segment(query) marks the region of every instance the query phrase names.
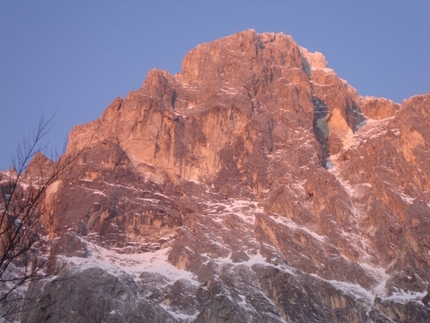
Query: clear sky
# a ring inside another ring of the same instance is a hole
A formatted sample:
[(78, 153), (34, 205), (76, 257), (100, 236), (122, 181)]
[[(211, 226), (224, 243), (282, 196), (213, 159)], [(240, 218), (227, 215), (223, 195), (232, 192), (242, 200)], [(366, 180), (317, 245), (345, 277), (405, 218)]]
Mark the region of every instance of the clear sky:
[(180, 71), (181, 62), (186, 53), (200, 43), (214, 40), (243, 30), (254, 29), (258, 32), (281, 32), (292, 35), (298, 44), (312, 51), (320, 51), (325, 55), (330, 66), (362, 94), (388, 98), (398, 102), (413, 95), (430, 91), (430, 0), (403, 1), (399, 0), (357, 1), (333, 0), (326, 1), (236, 0), (199, 1), (195, 0), (112, 1), (108, 0), (56, 0), (23, 1), (0, 0), (0, 169), (7, 169), (20, 139), (35, 129), (42, 114), (49, 116), (56, 112), (52, 128), (48, 136), (50, 149), (61, 149), (72, 126), (96, 119), (116, 96), (124, 97), (129, 91), (139, 88), (151, 68), (165, 69), (173, 74)]

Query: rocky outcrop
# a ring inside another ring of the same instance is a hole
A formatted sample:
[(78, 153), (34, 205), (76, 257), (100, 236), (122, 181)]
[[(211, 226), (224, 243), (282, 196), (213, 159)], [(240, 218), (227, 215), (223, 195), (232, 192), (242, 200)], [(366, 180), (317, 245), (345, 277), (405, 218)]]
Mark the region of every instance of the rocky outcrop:
[(393, 117), (400, 108), (401, 106), (398, 104), (384, 98), (364, 97), (362, 100), (360, 110), (369, 118), (378, 120)]
[[(70, 134), (66, 157), (81, 152), (68, 171), (50, 185), (42, 209), (43, 221), (66, 269), (62, 277), (30, 286), (26, 298), (39, 298), (39, 304), (22, 315), (22, 322), (50, 321), (133, 321), (137, 320), (191, 322), (372, 322), (429, 321), (430, 315), (428, 306), (430, 205), (429, 106), (430, 94), (413, 97), (400, 105), (385, 99), (363, 98), (331, 69), (321, 53), (310, 53), (284, 34), (260, 33), (250, 30), (195, 47), (184, 59), (181, 72), (173, 76), (164, 71), (151, 70), (141, 88), (123, 98), (115, 99), (98, 120), (74, 128)], [(65, 317), (58, 309), (65, 306), (71, 314)]]
[(24, 310), (21, 319), (25, 322), (129, 322), (149, 321), (154, 322), (176, 322), (160, 305), (155, 302), (143, 298), (138, 301), (139, 286), (128, 276), (116, 277), (98, 268), (90, 268), (78, 273), (70, 272), (65, 272), (54, 281), (43, 285), (39, 284), (33, 284), (27, 293), (27, 297), (42, 297), (36, 311), (30, 302), (29, 309)]

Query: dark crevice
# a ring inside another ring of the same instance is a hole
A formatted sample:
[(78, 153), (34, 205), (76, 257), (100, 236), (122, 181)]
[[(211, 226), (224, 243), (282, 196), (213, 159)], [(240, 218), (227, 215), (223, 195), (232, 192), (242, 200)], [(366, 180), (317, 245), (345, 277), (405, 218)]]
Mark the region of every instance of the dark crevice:
[(327, 169), (327, 164), (329, 157), (329, 149), (328, 145), (329, 133), (329, 129), (327, 121), (328, 115), (328, 110), (327, 106), (324, 101), (318, 98), (314, 97), (313, 96), (314, 113), (313, 124), (313, 128), (316, 139), (320, 143), (321, 147), (321, 151), (320, 160), (323, 167)]
[(352, 130), (355, 133), (358, 129), (365, 121), (366, 120), (363, 114), (355, 102), (353, 101), (351, 105), (348, 104), (346, 107), (346, 121), (348, 125)]
[(175, 105), (178, 94), (177, 93), (174, 89), (173, 92), (171, 100), (171, 104), (173, 109), (175, 109)]
[(311, 68), (309, 63), (307, 59), (301, 54), (302, 60), (302, 68), (305, 73), (310, 80), (311, 77)]

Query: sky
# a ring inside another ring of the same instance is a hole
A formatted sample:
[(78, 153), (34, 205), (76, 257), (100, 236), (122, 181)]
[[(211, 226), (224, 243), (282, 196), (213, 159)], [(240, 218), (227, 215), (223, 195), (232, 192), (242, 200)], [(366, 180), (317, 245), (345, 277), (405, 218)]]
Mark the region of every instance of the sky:
[(405, 98), (430, 91), (430, 0), (402, 1), (398, 0), (358, 1), (332, 0), (328, 1), (234, 0), (201, 1), (193, 0), (159, 0), (147, 1), (119, 0), (29, 1), (0, 0), (0, 169), (8, 169), (19, 143), (35, 131), (42, 117), (48, 119), (53, 116), (52, 127), (41, 143), (49, 156), (54, 151), (62, 151), (72, 126), (95, 120), (116, 97), (125, 97), (127, 93), (140, 87), (150, 69), (159, 68), (174, 74), (180, 72), (182, 60), (187, 52), (203, 42), (207, 42), (245, 30), (254, 29), (258, 32), (281, 32), (292, 36), (299, 45), (324, 54), (330, 67), (363, 95), (382, 97), (401, 103)]

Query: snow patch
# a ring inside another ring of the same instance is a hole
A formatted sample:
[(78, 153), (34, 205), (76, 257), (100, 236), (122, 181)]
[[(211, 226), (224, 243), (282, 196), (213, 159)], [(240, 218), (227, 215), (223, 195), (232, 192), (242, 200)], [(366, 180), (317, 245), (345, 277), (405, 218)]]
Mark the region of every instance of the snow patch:
[(98, 195), (105, 196), (107, 195), (103, 192), (95, 189), (91, 189), (84, 186), (78, 186), (78, 187), (86, 190), (91, 192), (95, 195)]
[(324, 73), (335, 74), (336, 74), (333, 69), (325, 67), (321, 67), (311, 66), (310, 65), (311, 71), (323, 71)]
[(175, 311), (170, 307), (167, 305), (163, 303), (158, 304), (175, 319), (187, 322), (193, 322), (197, 317), (199, 313), (198, 312), (192, 315), (189, 315)]
[(406, 303), (410, 301), (421, 301), (426, 296), (427, 292), (416, 292), (406, 291), (402, 289), (401, 288), (400, 292), (395, 293), (392, 295), (384, 298), (384, 300), (389, 300), (398, 303)]
[(300, 231), (304, 232), (321, 242), (326, 242), (326, 237), (318, 234), (314, 232), (303, 226), (301, 226), (290, 220), (278, 215), (273, 215), (269, 218), (278, 224), (284, 225), (295, 231)]
[(230, 88), (226, 88), (226, 89), (221, 88), (221, 91), (227, 94), (232, 95), (237, 95), (238, 93), (239, 92), (235, 92), (234, 89)]
[(375, 267), (367, 263), (358, 263), (358, 265), (364, 269), (373, 276), (376, 280), (380, 282), (373, 290), (373, 294), (377, 296), (381, 296), (385, 295), (386, 291), (385, 290), (386, 283), (390, 277), (386, 272), (384, 268), (380, 267)]
[(137, 254), (120, 254), (96, 245), (92, 243), (85, 241), (90, 252), (89, 258), (71, 257), (62, 257), (68, 262), (81, 271), (89, 268), (96, 267), (100, 268), (112, 274), (117, 275), (122, 273), (126, 273), (136, 278), (143, 272), (152, 272), (160, 274), (170, 281), (175, 281), (181, 279), (185, 279), (195, 284), (200, 285), (196, 280), (195, 275), (188, 271), (180, 269), (170, 264), (167, 259), (170, 248), (161, 249), (156, 251)]
[(333, 280), (324, 280), (331, 284), (336, 288), (346, 294), (348, 294), (354, 296), (355, 298), (363, 300), (364, 302), (373, 304), (375, 297), (371, 292), (365, 289), (361, 286), (357, 284), (349, 283), (341, 281)]

